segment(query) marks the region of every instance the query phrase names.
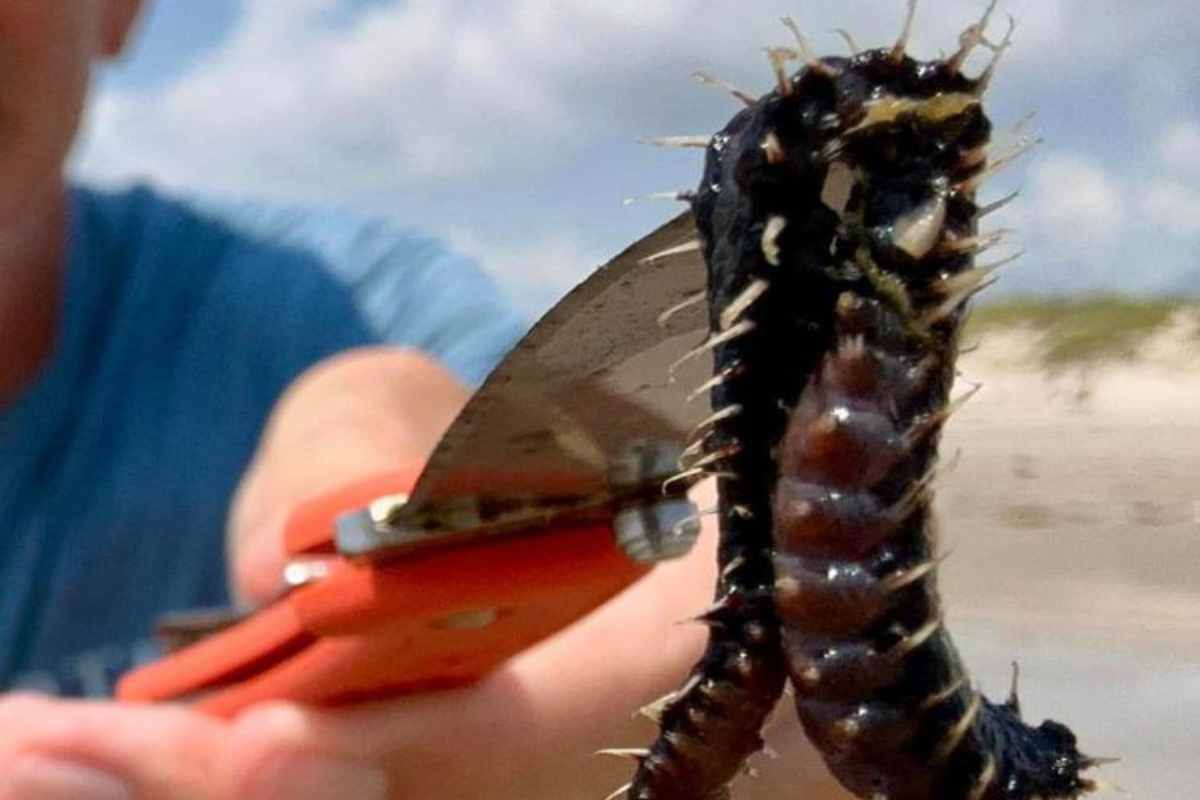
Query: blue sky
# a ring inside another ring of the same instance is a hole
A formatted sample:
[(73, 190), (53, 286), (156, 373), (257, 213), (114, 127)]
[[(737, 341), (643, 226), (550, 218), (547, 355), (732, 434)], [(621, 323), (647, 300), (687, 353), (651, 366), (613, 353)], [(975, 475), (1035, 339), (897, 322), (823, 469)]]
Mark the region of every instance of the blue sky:
[[(844, 45), (829, 29), (847, 27), (864, 46), (879, 46), (895, 38), (904, 12), (904, 0), (758, 0), (733, 6), (695, 0), (506, 0), (205, 0), (146, 0), (152, 5), (132, 52), (101, 74), (75, 170), (86, 179), (107, 184), (149, 179), (180, 191), (241, 194), (288, 202), (351, 205), (433, 231), (480, 259), (529, 313), (539, 312), (598, 264), (678, 210), (668, 202), (621, 203), (624, 197), (694, 185), (700, 169), (698, 153), (663, 151), (637, 143), (646, 135), (712, 133), (737, 109), (728, 98), (689, 79), (695, 69), (709, 70), (757, 94), (771, 85), (762, 47), (790, 41), (778, 18), (793, 15), (821, 52), (842, 52)], [(1115, 0), (1010, 0), (1000, 8), (1018, 19), (1016, 41), (993, 86), (990, 112), (1000, 132), (1035, 110), (1034, 129), (1045, 141), (985, 190), (985, 201), (1020, 187), (1023, 195), (993, 223), (1018, 230), (1014, 243), (1028, 254), (1004, 272), (998, 291), (1200, 291), (1200, 48), (1200, 19), (1183, 0), (1135, 4)], [(953, 48), (959, 31), (982, 13), (980, 0), (922, 0), (912, 50), (925, 57)]]

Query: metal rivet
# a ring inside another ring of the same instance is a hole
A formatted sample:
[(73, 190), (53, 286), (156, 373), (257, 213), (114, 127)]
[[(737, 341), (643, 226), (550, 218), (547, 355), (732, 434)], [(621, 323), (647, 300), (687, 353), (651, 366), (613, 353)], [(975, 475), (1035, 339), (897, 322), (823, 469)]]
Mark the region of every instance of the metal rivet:
[(321, 580), (328, 576), (330, 569), (330, 565), (328, 559), (294, 559), (285, 564), (283, 572), (283, 581), (286, 588), (293, 589)]
[(390, 522), (393, 518), (408, 501), (408, 494), (398, 493), (378, 497), (369, 504), (368, 509), (371, 520), (377, 525), (384, 525)]

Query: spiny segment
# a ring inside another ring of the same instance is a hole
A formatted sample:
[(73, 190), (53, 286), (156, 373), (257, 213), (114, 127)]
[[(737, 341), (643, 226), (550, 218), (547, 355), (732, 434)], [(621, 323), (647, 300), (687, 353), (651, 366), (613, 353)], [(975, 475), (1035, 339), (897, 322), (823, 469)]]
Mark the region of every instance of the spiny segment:
[(916, 0), (907, 0), (907, 10), (901, 33), (890, 53), (890, 57), (893, 62), (900, 62), (905, 57), (909, 41), (911, 37), (917, 6)]
[(716, 387), (725, 383), (730, 380), (735, 378), (744, 371), (743, 365), (735, 362), (716, 373), (713, 377), (707, 380), (691, 392), (684, 401), (689, 403), (701, 397), (706, 397)]
[[(648, 708), (646, 713), (659, 722), (663, 732), (650, 749), (624, 752), (638, 761), (638, 768), (627, 797), (651, 800), (678, 798), (728, 798), (727, 783), (740, 773), (744, 759), (763, 746), (757, 731), (774, 703), (759, 707), (759, 698), (778, 695), (775, 687), (782, 684), (782, 670), (775, 671), (757, 655), (756, 650), (778, 651), (778, 642), (767, 627), (756, 619), (763, 611), (763, 599), (753, 600), (735, 588), (698, 618), (710, 627), (710, 646), (685, 686)], [(754, 715), (749, 726), (741, 724), (748, 712)], [(724, 584), (733, 583), (727, 575)]]
[(694, 192), (690, 190), (671, 190), (655, 192), (639, 196), (624, 198), (623, 205), (631, 205), (641, 200), (668, 200), (679, 202), (690, 203), (694, 196)]
[[(639, 763), (633, 782), (620, 790), (633, 800), (711, 800), (725, 797), (745, 758), (763, 747), (759, 732), (790, 671), (803, 723), (845, 786), (871, 800), (998, 800), (1002, 785), (1009, 800), (1074, 796), (1091, 788), (1077, 773), (1094, 762), (1077, 754), (1070, 731), (1049, 721), (1036, 730), (1021, 724), (1016, 703), (994, 706), (972, 690), (944, 626), (934, 580), (939, 563), (930, 508), (937, 440), (943, 423), (968, 396), (949, 402), (958, 330), (971, 297), (991, 283), (996, 264), (974, 267), (972, 257), (997, 243), (1004, 232), (979, 234), (977, 221), (1013, 198), (979, 208), (974, 190), (1003, 163), (988, 157), (988, 123), (979, 102), (1012, 35), (995, 44), (984, 35), (996, 3), (964, 33), (953, 57), (923, 65), (907, 55), (917, 3), (909, 0), (902, 32), (892, 48), (862, 52), (847, 34), (852, 58), (816, 58), (794, 22), (785, 20), (797, 47), (767, 50), (777, 89), (759, 102), (712, 76), (700, 75), (748, 105), (715, 137), (668, 137), (657, 144), (707, 147), (705, 176), (691, 200), (708, 269), (709, 336), (681, 361), (711, 352), (717, 369), (690, 397), (710, 394), (713, 414), (695, 428), (674, 481), (721, 477), (718, 601), (695, 618), (710, 628), (707, 651), (683, 687), (642, 711), (660, 723), (662, 733), (650, 748), (614, 751)], [(977, 79), (960, 72), (969, 53), (981, 45), (994, 55)], [(1062, 754), (1071, 774), (1046, 775), (1046, 753)], [(786, 67), (795, 60), (803, 66), (794, 77)]]
[(707, 292), (702, 290), (691, 295), (660, 313), (657, 319), (657, 324), (661, 327), (666, 328), (674, 317), (681, 312), (707, 300)]
[[(969, 300), (993, 281), (994, 270), (1011, 259), (974, 267), (972, 257), (999, 237), (979, 235), (976, 221), (1012, 198), (979, 209), (973, 191), (1003, 163), (988, 163), (986, 144), (990, 128), (978, 103), (1012, 34), (993, 44), (984, 33), (996, 3), (962, 36), (959, 51), (945, 62), (918, 66), (905, 53), (916, 3), (910, 2), (903, 32), (892, 50), (860, 54), (835, 75), (808, 70), (776, 108), (823, 96), (840, 98), (835, 110), (811, 109), (805, 118), (819, 120), (836, 113), (839, 125), (816, 124), (829, 134), (823, 143), (812, 128), (788, 134), (782, 109), (763, 123), (773, 134), (753, 201), (763, 220), (799, 218), (769, 207), (773, 170), (795, 170), (803, 146), (826, 171), (824, 205), (839, 221), (826, 257), (814, 261), (840, 290), (831, 324), (833, 340), (792, 409), (778, 448), (778, 477), (773, 494), (775, 595), (786, 659), (802, 721), (838, 778), (858, 797), (962, 800), (1012, 800), (1079, 796), (1095, 786), (1078, 774), (1094, 763), (1076, 751), (1074, 736), (1057, 722), (1031, 728), (1019, 720), (1017, 703), (991, 704), (971, 688), (945, 627), (935, 586), (936, 548), (929, 488), (941, 426), (978, 388), (950, 401), (958, 332)], [(775, 266), (810, 262), (792, 253), (797, 237), (768, 241), (764, 235), (759, 247)], [(995, 53), (990, 65), (974, 80), (961, 75), (969, 51), (981, 44)], [(858, 82), (879, 81), (855, 111), (841, 77), (862, 68)], [(934, 76), (921, 88), (919, 74)]]
[(655, 253), (642, 259), (640, 263), (651, 263), (666, 258), (677, 255), (700, 251), (702, 248), (702, 243), (698, 240), (691, 240), (665, 249)]
[(708, 147), (711, 142), (710, 137), (691, 135), (676, 135), (672, 136), (666, 136), (654, 137), (644, 140), (646, 143), (665, 148), (680, 148), (684, 149), (691, 148), (703, 149)]
[(757, 102), (757, 98), (739, 89), (728, 82), (702, 71), (698, 71), (692, 75), (702, 84), (714, 86), (724, 89), (732, 96), (740, 101), (747, 107), (751, 107)]
[(851, 56), (856, 55), (861, 49), (858, 45), (855, 39), (851, 33), (845, 29), (841, 28), (835, 28), (832, 32), (838, 35), (846, 44)]
[(815, 56), (807, 40), (794, 20), (789, 17), (783, 17), (782, 22), (794, 36), (798, 49), (794, 59), (803, 61), (807, 68), (828, 76), (833, 76), (837, 74), (836, 69)]
[(753, 319), (744, 319), (727, 329), (721, 330), (718, 325), (718, 331), (709, 335), (703, 342), (679, 358), (668, 367), (668, 374), (673, 377), (680, 367), (688, 361), (716, 349), (724, 344), (754, 331), (757, 324)]
[(975, 215), (976, 221), (997, 211), (1016, 200), (1020, 193), (1018, 189), (1011, 193), (992, 203), (978, 208)]

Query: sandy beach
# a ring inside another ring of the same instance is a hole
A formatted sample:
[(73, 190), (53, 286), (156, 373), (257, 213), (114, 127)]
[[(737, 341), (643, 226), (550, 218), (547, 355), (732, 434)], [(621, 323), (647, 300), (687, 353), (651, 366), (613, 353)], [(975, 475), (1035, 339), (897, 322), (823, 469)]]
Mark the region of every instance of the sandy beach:
[(1200, 718), (1200, 339), (1195, 338), (1194, 320), (1182, 318), (1144, 342), (1135, 360), (1064, 369), (1059, 375), (1027, 367), (1029, 338), (1018, 331), (992, 339), (962, 361), (965, 378), (981, 381), (984, 388), (947, 430), (944, 454), (962, 453), (943, 481), (939, 497), (946, 546), (954, 553), (942, 574), (953, 627), (979, 681), (993, 693), (1003, 692), (1011, 658), (1021, 662), (1026, 715), (1060, 717), (1076, 727), (1084, 751), (1123, 759), (1097, 773), (1139, 799), (1193, 797), (1200, 780), (1200, 749), (1195, 730)]

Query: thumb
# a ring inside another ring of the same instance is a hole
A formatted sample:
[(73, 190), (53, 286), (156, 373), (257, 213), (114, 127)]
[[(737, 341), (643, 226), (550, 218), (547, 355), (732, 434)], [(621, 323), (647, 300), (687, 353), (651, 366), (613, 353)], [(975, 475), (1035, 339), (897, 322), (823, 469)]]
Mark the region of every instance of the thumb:
[[(230, 518), (228, 538), (229, 549), (228, 560), (232, 595), (237, 605), (255, 607), (263, 605), (278, 597), (283, 587), (283, 574), (287, 557), (284, 544), (284, 532), (290, 509), (282, 502), (270, 507), (255, 510), (253, 504), (242, 501), (244, 491), (239, 491)], [(251, 486), (254, 476), (248, 473), (244, 486)], [(250, 514), (247, 509), (252, 509), (260, 513)]]
[(235, 596), (250, 602), (264, 602), (278, 593), (285, 558), (283, 534), (290, 513), (302, 502), (362, 478), (423, 465), (438, 439), (467, 399), (468, 391), (442, 366), (416, 351), (396, 348), (369, 348), (351, 351), (318, 364), (299, 378), (282, 398), (272, 414), (257, 453), (238, 490), (231, 511), (228, 534), (230, 571)]

